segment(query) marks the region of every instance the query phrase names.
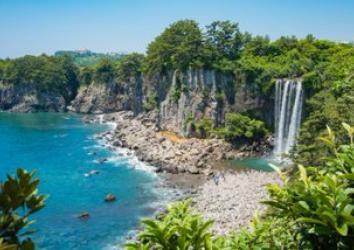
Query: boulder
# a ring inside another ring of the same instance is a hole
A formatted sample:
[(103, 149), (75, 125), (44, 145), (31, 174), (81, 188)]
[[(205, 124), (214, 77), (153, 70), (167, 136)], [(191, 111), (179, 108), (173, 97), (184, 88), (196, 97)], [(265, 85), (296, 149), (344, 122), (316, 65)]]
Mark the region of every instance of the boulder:
[(88, 219), (90, 216), (88, 212), (84, 212), (80, 213), (77, 217), (77, 218), (81, 219), (85, 220), (83, 219)]
[(112, 202), (116, 201), (116, 196), (114, 194), (110, 193), (106, 195), (104, 201), (107, 202)]
[(190, 166), (186, 168), (187, 172), (189, 172), (191, 174), (199, 174), (200, 173), (198, 168), (195, 166)]

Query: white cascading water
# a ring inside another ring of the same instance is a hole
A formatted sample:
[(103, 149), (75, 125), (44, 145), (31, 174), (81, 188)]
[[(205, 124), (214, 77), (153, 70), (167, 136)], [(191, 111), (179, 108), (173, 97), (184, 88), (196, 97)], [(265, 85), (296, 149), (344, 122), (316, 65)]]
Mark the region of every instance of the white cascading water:
[(279, 80), (276, 82), (275, 99), (275, 141), (274, 156), (279, 159), (281, 159), (283, 155), (288, 154), (295, 144), (297, 136), (301, 121), (302, 105), (303, 99), (303, 95), (302, 82), (297, 80)]

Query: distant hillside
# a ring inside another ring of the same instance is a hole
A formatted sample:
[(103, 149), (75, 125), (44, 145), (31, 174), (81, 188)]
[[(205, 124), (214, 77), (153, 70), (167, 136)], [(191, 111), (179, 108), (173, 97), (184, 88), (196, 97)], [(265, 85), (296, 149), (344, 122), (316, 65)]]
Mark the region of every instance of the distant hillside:
[(63, 51), (59, 51), (55, 52), (55, 56), (59, 56), (64, 54), (68, 54), (73, 57), (73, 58), (75, 62), (76, 63), (81, 66), (87, 66), (95, 64), (102, 58), (119, 59), (125, 54), (121, 53), (99, 53), (93, 52), (89, 50), (73, 50), (75, 51), (67, 50), (61, 50)]

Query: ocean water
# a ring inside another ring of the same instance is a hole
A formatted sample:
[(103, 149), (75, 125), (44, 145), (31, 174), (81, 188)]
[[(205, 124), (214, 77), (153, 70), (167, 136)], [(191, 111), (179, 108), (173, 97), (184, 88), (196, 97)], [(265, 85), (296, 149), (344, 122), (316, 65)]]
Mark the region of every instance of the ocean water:
[[(0, 181), (4, 180), (7, 173), (14, 174), (17, 167), (24, 167), (29, 170), (35, 169), (37, 174), (41, 181), (39, 187), (40, 193), (49, 195), (46, 205), (35, 217), (36, 223), (29, 227), (37, 231), (31, 236), (40, 249), (70, 250), (75, 249), (121, 249), (121, 244), (128, 233), (137, 228), (139, 218), (151, 215), (164, 200), (163, 191), (159, 190), (159, 178), (152, 171), (148, 171), (130, 157), (106, 150), (102, 142), (96, 140), (94, 134), (109, 129), (109, 126), (82, 123), (79, 115), (48, 113), (26, 114), (18, 114), (0, 113)], [(108, 204), (104, 202), (104, 198), (107, 193), (114, 193), (118, 201)], [(86, 220), (77, 219), (78, 214), (85, 211), (90, 214), (90, 218)], [(100, 174), (88, 177), (84, 175), (92, 170), (98, 170)], [(104, 157), (108, 158), (107, 162), (100, 164), (98, 160)]]

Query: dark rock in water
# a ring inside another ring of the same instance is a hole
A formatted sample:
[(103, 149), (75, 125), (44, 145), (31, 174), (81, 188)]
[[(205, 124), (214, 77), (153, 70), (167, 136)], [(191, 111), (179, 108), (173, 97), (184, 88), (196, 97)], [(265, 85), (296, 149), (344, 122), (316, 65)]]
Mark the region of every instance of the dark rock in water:
[(108, 160), (107, 158), (100, 158), (102, 159), (98, 159), (98, 163), (102, 164)]
[(92, 170), (89, 172), (84, 174), (86, 178), (87, 177), (94, 175), (98, 175), (100, 172), (97, 170)]
[(108, 194), (107, 194), (104, 200), (106, 202), (111, 202), (116, 201), (116, 196), (114, 194), (110, 193)]
[(121, 147), (122, 145), (121, 141), (119, 140), (117, 140), (113, 142), (113, 146), (117, 147)]
[(78, 217), (80, 219), (85, 220), (83, 219), (88, 219), (90, 216), (88, 212), (83, 212), (79, 214)]
[(156, 173), (161, 173), (163, 171), (162, 167), (156, 167), (155, 170)]

